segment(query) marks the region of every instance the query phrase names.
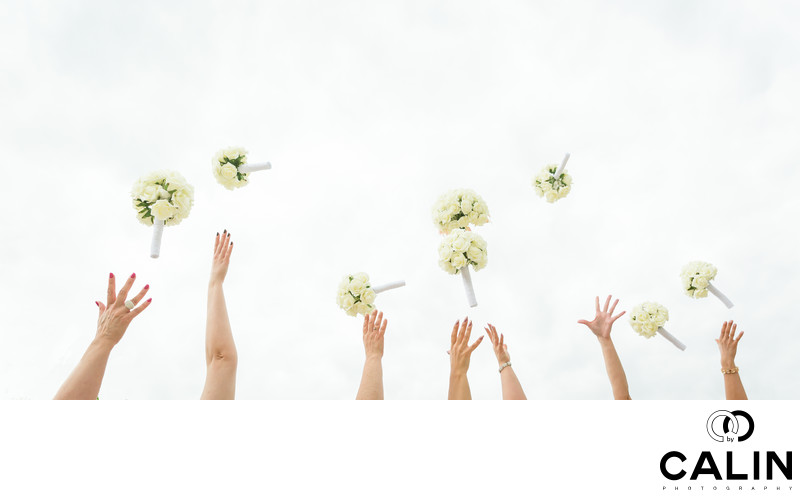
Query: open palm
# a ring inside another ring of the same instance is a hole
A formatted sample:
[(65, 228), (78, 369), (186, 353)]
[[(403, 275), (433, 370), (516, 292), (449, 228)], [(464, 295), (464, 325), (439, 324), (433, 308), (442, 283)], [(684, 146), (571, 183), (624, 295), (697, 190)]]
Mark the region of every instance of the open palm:
[(599, 297), (596, 297), (596, 315), (593, 321), (579, 320), (578, 323), (587, 325), (594, 334), (599, 338), (610, 338), (612, 324), (626, 312), (624, 311), (615, 316), (613, 314), (619, 300), (615, 300), (609, 311), (609, 304), (612, 296), (610, 294), (605, 303), (604, 309), (601, 312), (599, 302)]

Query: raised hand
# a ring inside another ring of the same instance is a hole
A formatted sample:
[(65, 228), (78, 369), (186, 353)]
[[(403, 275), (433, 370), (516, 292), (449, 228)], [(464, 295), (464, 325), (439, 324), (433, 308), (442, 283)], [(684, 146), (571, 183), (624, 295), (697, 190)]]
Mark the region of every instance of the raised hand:
[(510, 363), (510, 356), (508, 352), (508, 347), (504, 342), (504, 338), (503, 334), (498, 334), (496, 329), (491, 323), (485, 329), (492, 343), (494, 351), (500, 367), (500, 372), (503, 400), (523, 400), (527, 399), (520, 383)]
[(715, 340), (719, 346), (721, 364), (724, 381), (725, 392), (727, 400), (748, 400), (739, 372), (739, 368), (735, 364), (735, 358), (737, 351), (738, 344), (744, 333), (743, 331), (736, 335), (736, 331), (737, 325), (732, 321), (727, 321), (723, 323), (719, 338)]
[(578, 320), (578, 323), (586, 325), (598, 339), (603, 355), (607, 373), (612, 389), (614, 399), (621, 400), (630, 400), (630, 396), (626, 376), (620, 360), (610, 336), (613, 323), (626, 313), (624, 311), (616, 315), (612, 315), (619, 301), (615, 300), (609, 311), (609, 306), (612, 296), (609, 295), (601, 312), (598, 295), (595, 300), (596, 310), (596, 316), (591, 322), (584, 320)]
[(504, 342), (504, 338), (503, 334), (498, 335), (496, 328), (492, 324), (488, 324), (488, 327), (485, 327), (485, 330), (492, 343), (493, 348), (499, 364), (502, 365), (510, 361), (510, 357), (507, 346)]
[(727, 321), (723, 323), (719, 338), (715, 339), (720, 351), (721, 366), (725, 369), (735, 369), (735, 360), (738, 344), (744, 333), (742, 330), (736, 337), (736, 331), (737, 325), (732, 321)]
[(383, 312), (379, 313), (376, 308), (372, 313), (364, 316), (363, 333), (363, 341), (365, 349), (365, 353), (368, 358), (373, 357), (382, 358), (384, 350), (384, 336), (389, 321), (383, 319)]
[(472, 322), (466, 317), (463, 322), (457, 321), (453, 328), (451, 335), (451, 344), (449, 352), (451, 367), (451, 374), (454, 373), (465, 376), (469, 368), (470, 358), (473, 351), (479, 346), (483, 339), (483, 335), (479, 338), (471, 345), (469, 343), (470, 336), (472, 329)]
[(62, 385), (56, 394), (54, 399), (80, 399), (93, 400), (97, 398), (103, 379), (106, 366), (113, 347), (121, 340), (132, 320), (151, 304), (152, 299), (146, 300), (143, 304), (139, 305), (149, 289), (149, 285), (145, 286), (137, 295), (128, 300), (128, 294), (136, 278), (135, 272), (128, 278), (118, 294), (115, 291), (115, 278), (112, 272), (109, 277), (106, 303), (95, 301), (99, 309), (96, 335), (75, 368)]
[(383, 313), (375, 309), (372, 313), (365, 315), (362, 332), (366, 358), (362, 374), (361, 382), (356, 396), (356, 400), (383, 400), (384, 396), (382, 376), (382, 358), (384, 350), (384, 338), (388, 320), (383, 320)]
[(113, 272), (109, 276), (106, 304), (98, 301), (95, 302), (99, 309), (96, 339), (109, 341), (114, 346), (120, 341), (132, 320), (151, 304), (152, 298), (146, 300), (143, 304), (138, 305), (149, 290), (149, 285), (145, 285), (137, 295), (130, 299), (134, 307), (130, 310), (126, 305), (127, 296), (136, 278), (135, 272), (130, 276), (117, 295), (115, 291), (115, 278)]
[(617, 298), (609, 311), (609, 304), (612, 296), (609, 295), (601, 312), (598, 297), (596, 297), (596, 317), (590, 322), (586, 320), (578, 320), (578, 323), (586, 325), (599, 339), (606, 339), (610, 338), (611, 330), (613, 323), (619, 318), (625, 314), (625, 311), (613, 316), (614, 311), (619, 301)]
[(221, 284), (224, 280), (226, 276), (233, 247), (233, 243), (230, 239), (230, 233), (224, 230), (222, 235), (217, 233), (215, 240), (210, 280), (210, 284)]

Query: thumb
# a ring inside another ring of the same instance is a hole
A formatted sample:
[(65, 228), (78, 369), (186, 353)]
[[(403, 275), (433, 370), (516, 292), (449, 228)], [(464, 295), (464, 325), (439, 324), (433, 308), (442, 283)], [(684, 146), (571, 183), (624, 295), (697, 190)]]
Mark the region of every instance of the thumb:
[(589, 323), (589, 322), (585, 320), (578, 320), (578, 322), (576, 323), (587, 325), (588, 327)]

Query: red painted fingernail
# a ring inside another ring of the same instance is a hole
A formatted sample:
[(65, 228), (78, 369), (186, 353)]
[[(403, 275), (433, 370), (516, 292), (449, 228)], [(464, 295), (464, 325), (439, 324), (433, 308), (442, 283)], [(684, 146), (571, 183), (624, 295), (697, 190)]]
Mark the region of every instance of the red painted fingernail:
[(114, 278), (114, 274), (113, 273), (109, 273), (109, 278), (112, 279)]
[(130, 277), (131, 278), (135, 278), (136, 276), (135, 272), (134, 274), (133, 272)]
[(146, 285), (145, 285), (144, 289), (149, 289), (149, 284), (148, 284)]
[(95, 303), (99, 308), (100, 304), (98, 301), (95, 301)]
[(152, 298), (149, 298), (147, 301), (148, 303), (152, 301)]

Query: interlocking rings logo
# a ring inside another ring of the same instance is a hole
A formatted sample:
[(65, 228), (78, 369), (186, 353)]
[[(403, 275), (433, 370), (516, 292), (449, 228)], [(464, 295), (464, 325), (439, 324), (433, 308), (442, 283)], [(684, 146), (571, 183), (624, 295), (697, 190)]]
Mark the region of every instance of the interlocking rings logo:
[[(739, 410), (735, 410), (731, 412), (724, 410), (720, 410), (711, 414), (707, 422), (707, 430), (710, 437), (716, 441), (721, 442), (729, 441), (730, 442), (736, 441), (741, 442), (746, 440), (752, 435), (754, 428), (754, 422), (751, 416), (746, 412)], [(740, 436), (742, 430), (740, 423), (739, 416), (747, 423), (747, 430)], [(737, 439), (729, 435), (729, 433), (738, 436)], [(723, 419), (721, 425), (717, 421), (721, 418)], [(721, 428), (722, 435), (717, 432)]]

